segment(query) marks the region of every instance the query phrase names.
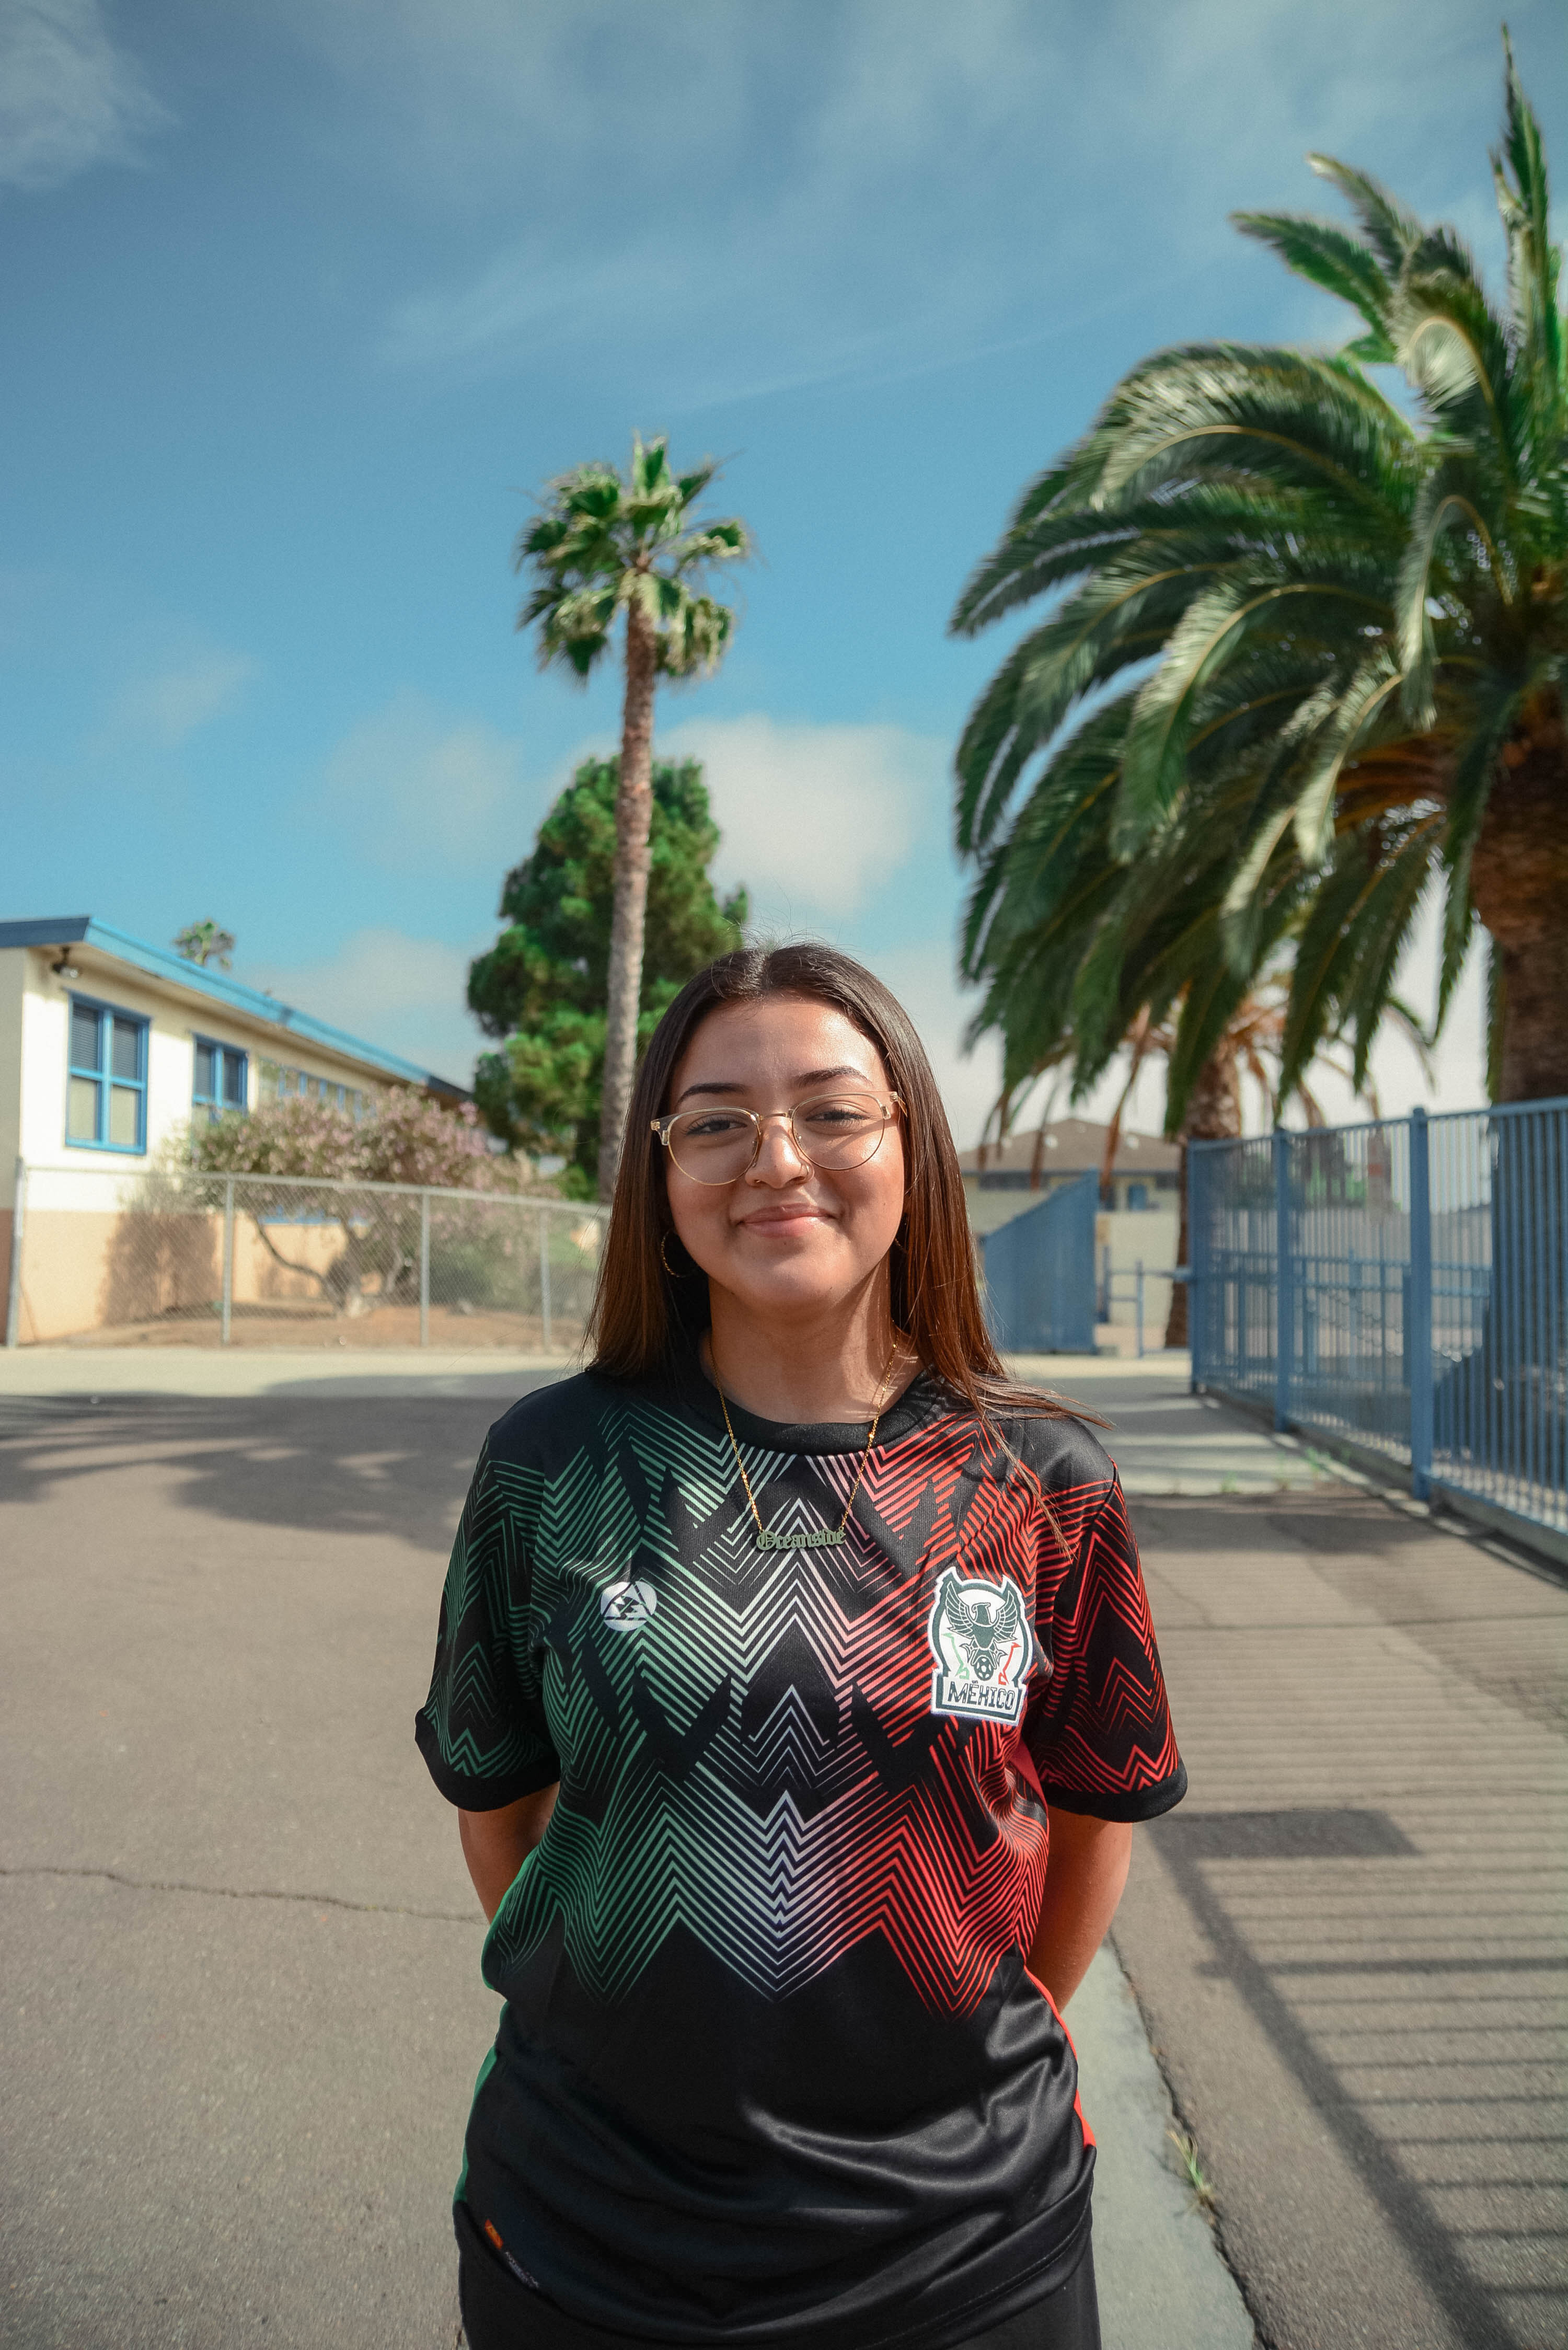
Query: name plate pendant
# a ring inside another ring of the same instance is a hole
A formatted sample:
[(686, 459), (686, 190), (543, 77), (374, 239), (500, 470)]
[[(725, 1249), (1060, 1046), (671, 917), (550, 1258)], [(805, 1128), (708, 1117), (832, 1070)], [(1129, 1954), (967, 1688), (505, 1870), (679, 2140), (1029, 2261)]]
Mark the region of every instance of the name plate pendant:
[(755, 1546), (762, 1551), (786, 1551), (822, 1548), (842, 1545), (846, 1538), (843, 1528), (827, 1528), (799, 1534), (778, 1534), (759, 1528), (755, 1537)]

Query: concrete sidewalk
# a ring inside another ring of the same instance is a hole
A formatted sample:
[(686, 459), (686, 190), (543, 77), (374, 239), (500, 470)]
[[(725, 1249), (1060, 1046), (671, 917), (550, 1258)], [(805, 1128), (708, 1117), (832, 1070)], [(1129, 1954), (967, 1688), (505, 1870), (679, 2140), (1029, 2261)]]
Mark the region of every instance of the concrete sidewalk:
[[(495, 1394), (405, 1395), (384, 1380), (295, 1395), (112, 1397), (15, 1396), (0, 1404), (0, 1557), (8, 1634), (0, 1659), (0, 1762), (9, 1799), (0, 1826), (0, 2052), (8, 2087), (0, 2150), (0, 2338), (22, 2350), (206, 2350), (256, 2337), (281, 2350), (452, 2350), (457, 2327), (448, 2206), (472, 2082), (497, 2015), (477, 1970), (482, 1927), (448, 1810), (430, 1787), (410, 1734), (428, 1674), (446, 1544)], [(1253, 2328), (1170, 2147), (1170, 2101), (1114, 1953), (1105, 1950), (1067, 2015), (1080, 2050), (1084, 2103), (1100, 2144), (1095, 2222), (1107, 2350), (1249, 2350)]]
[(1114, 1937), (1220, 2206), (1221, 2235), (1265, 2341), (1289, 2350), (1394, 2345), (1410, 2350), (1553, 2350), (1568, 2338), (1568, 1595), (1560, 1583), (1367, 1492), (1337, 1489), (1265, 1503), (1165, 1499), (1133, 1505), (1179, 1739), (1191, 1779), (1188, 1804), (1140, 1835)]

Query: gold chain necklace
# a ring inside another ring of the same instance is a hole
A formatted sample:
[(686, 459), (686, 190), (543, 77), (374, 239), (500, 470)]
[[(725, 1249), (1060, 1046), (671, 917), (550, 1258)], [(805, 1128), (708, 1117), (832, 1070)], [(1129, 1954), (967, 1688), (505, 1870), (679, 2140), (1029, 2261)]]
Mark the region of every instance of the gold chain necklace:
[(756, 1530), (756, 1548), (765, 1551), (807, 1549), (842, 1545), (846, 1539), (847, 1524), (883, 1410), (886, 1392), (892, 1377), (898, 1351), (896, 1342), (877, 1392), (870, 1425), (842, 1519), (836, 1528), (825, 1528), (794, 1535), (776, 1534), (764, 1528), (729, 1416), (727, 1401), (710, 1344), (709, 1354), (728, 1437)]

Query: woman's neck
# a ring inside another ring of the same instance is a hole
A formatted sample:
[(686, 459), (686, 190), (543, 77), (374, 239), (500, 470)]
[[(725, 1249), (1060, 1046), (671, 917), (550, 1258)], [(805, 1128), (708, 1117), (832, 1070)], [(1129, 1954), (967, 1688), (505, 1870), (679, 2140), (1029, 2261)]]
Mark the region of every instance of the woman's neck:
[(704, 1367), (730, 1400), (759, 1417), (787, 1423), (806, 1424), (867, 1420), (896, 1399), (918, 1371), (918, 1359), (893, 1332), (885, 1291), (828, 1307), (807, 1319), (780, 1324), (762, 1319), (716, 1284), (711, 1284), (711, 1328), (702, 1346)]

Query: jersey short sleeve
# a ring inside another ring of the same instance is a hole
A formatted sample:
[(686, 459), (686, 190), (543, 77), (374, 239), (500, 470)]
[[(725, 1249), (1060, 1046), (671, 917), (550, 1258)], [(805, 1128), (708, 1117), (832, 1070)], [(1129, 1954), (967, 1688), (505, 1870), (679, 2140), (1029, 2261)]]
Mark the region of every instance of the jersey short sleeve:
[(461, 1518), (443, 1588), (434, 1667), (428, 1698), (416, 1717), (416, 1740), (436, 1785), (448, 1800), (466, 1810), (493, 1810), (555, 1783), (562, 1774), (540, 1700), (537, 1659), (530, 1638), (528, 1492), (518, 1473), (494, 1462), (488, 1443), (479, 1460)]
[(1093, 1472), (1045, 1497), (1054, 1507), (1045, 1525), (1037, 1590), (1036, 1631), (1051, 1669), (1038, 1683), (1023, 1725), (1023, 1737), (1048, 1803), (1108, 1821), (1133, 1822), (1155, 1817), (1177, 1804), (1186, 1792), (1186, 1774), (1177, 1747), (1138, 1554), (1116, 1471), (1096, 1444)]

